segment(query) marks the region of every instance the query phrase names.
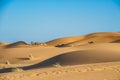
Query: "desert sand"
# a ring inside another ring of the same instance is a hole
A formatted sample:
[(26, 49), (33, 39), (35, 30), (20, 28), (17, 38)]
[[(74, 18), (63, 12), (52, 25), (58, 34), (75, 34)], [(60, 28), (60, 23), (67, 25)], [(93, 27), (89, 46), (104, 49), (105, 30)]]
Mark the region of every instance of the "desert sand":
[(75, 36), (57, 39), (42, 43), (38, 42), (33, 42), (29, 44), (23, 41), (20, 41), (12, 43), (4, 42), (0, 42), (0, 80), (120, 80), (120, 32), (100, 32), (98, 33), (94, 33), (81, 36)]

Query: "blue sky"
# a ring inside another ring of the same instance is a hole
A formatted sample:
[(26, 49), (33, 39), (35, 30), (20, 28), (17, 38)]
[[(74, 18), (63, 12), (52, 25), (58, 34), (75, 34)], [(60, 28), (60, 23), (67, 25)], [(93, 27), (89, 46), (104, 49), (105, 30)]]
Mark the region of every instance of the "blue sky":
[(120, 31), (120, 1), (118, 0), (0, 0), (0, 42), (7, 41), (7, 42), (24, 41), (28, 42), (33, 41), (37, 41), (42, 42), (51, 40), (57, 38), (70, 36), (74, 36), (86, 34), (96, 32), (108, 32)]

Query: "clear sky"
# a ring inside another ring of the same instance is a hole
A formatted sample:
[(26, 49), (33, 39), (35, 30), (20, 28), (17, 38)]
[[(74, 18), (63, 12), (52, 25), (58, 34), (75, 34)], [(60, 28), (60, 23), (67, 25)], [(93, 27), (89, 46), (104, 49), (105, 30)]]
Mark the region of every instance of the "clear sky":
[(0, 0), (0, 42), (4, 41), (11, 42), (21, 41), (21, 40), (29, 42), (32, 41), (37, 41), (42, 42), (51, 40), (57, 38), (70, 36), (74, 36), (86, 34), (95, 32), (99, 32), (120, 31), (120, 0)]

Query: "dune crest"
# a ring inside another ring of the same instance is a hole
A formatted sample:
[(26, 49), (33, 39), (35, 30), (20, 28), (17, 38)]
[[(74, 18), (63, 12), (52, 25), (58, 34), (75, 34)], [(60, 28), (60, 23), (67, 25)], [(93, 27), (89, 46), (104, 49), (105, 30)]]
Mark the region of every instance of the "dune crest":
[(22, 41), (17, 41), (19, 42), (12, 43), (6, 46), (8, 48), (17, 47), (21, 46), (25, 46), (28, 45), (26, 42)]
[(47, 42), (47, 44), (55, 46), (65, 47), (66, 46), (77, 46), (81, 45), (88, 44), (91, 42), (96, 43), (109, 43), (113, 41), (118, 40), (120, 39), (120, 32), (101, 32), (97, 33), (93, 33), (82, 36), (70, 37), (57, 39)]

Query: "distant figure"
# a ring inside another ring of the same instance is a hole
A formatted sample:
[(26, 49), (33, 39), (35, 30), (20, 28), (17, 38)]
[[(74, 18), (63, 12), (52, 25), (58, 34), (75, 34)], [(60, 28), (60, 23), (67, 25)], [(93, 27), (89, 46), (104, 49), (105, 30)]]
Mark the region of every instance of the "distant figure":
[(32, 45), (40, 46), (38, 45), (43, 46), (47, 46), (47, 44), (46, 43), (36, 42), (31, 42), (31, 46)]

